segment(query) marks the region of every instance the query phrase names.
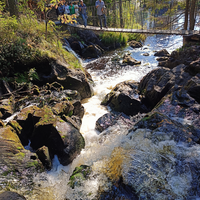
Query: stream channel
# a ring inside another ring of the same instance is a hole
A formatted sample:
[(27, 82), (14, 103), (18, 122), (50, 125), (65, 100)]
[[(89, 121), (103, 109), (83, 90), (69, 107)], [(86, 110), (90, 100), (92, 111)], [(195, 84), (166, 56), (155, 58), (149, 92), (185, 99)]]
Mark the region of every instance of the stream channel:
[[(71, 164), (65, 167), (59, 164), (57, 157), (54, 158), (52, 170), (34, 178), (37, 186), (33, 192), (31, 199), (54, 200), (81, 200), (94, 199), (98, 189), (101, 188), (109, 188), (109, 182), (107, 181), (107, 177), (115, 177), (120, 169), (117, 168), (122, 165), (125, 167), (129, 163), (127, 161), (123, 161), (123, 157), (127, 154), (128, 145), (124, 147), (122, 141), (125, 140), (126, 130), (123, 129), (123, 125), (118, 124), (118, 127), (113, 130), (102, 139), (102, 134), (95, 130), (95, 124), (98, 118), (110, 111), (111, 108), (100, 105), (101, 102), (107, 93), (109, 93), (116, 84), (126, 80), (133, 80), (139, 82), (142, 78), (144, 76), (153, 69), (158, 68), (158, 62), (153, 54), (157, 51), (165, 48), (170, 53), (178, 48), (182, 46), (182, 37), (180, 36), (152, 35), (154, 36), (148, 36), (142, 48), (134, 49), (127, 47), (123, 49), (113, 51), (103, 57), (110, 58), (105, 69), (101, 70), (88, 70), (92, 77), (95, 83), (94, 90), (94, 97), (87, 99), (82, 102), (85, 109), (85, 114), (83, 118), (80, 132), (82, 133), (85, 139), (86, 143), (85, 149), (81, 153)], [(68, 184), (69, 178), (75, 168), (81, 165), (87, 165), (91, 166), (94, 173), (93, 178), (84, 182), (84, 184), (74, 189), (70, 188)], [(137, 66), (127, 66), (110, 69), (110, 63), (112, 62), (112, 58), (120, 57), (128, 51), (134, 59), (141, 61), (141, 65)], [(89, 63), (98, 61), (103, 58), (100, 58), (96, 60), (82, 60), (83, 66), (85, 66)], [(143, 53), (148, 53), (150, 56), (144, 56)], [(187, 188), (181, 188), (182, 191)], [(112, 132), (116, 132), (113, 136)]]

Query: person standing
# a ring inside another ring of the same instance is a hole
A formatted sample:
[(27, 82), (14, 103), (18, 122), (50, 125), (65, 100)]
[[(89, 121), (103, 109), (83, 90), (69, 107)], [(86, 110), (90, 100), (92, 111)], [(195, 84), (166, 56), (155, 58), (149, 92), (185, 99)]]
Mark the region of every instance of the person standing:
[(72, 2), (70, 2), (69, 11), (70, 9), (70, 15), (71, 15), (75, 14), (75, 10), (74, 6)]
[(102, 30), (102, 19), (104, 19), (104, 24), (105, 28), (107, 28), (106, 17), (104, 12), (105, 10), (105, 5), (103, 0), (97, 0), (95, 4), (95, 5), (97, 9), (97, 14), (100, 21), (100, 27)]
[(87, 25), (87, 17), (86, 8), (87, 10), (85, 3), (84, 5), (83, 0), (81, 0), (80, 3), (79, 8), (81, 17), (82, 17), (84, 24), (85, 28)]
[(65, 10), (64, 14), (65, 14), (69, 15), (70, 13), (69, 6), (67, 2), (65, 4)]

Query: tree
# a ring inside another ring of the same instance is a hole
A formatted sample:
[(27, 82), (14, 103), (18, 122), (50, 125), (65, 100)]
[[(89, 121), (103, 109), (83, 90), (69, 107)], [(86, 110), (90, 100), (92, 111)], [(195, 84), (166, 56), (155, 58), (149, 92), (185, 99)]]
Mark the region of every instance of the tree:
[(18, 13), (18, 9), (16, 0), (8, 0), (10, 16), (16, 16), (18, 19), (19, 14)]
[(188, 24), (188, 20), (189, 6), (189, 0), (186, 0), (185, 13), (185, 17), (184, 26), (184, 30), (187, 30)]
[(196, 0), (191, 0), (190, 13), (190, 23), (189, 30), (194, 30), (195, 22), (195, 14)]

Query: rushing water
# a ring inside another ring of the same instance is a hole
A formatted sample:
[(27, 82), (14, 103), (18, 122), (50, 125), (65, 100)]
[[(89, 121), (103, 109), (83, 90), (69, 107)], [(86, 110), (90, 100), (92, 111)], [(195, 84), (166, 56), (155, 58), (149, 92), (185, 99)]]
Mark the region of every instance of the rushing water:
[[(120, 173), (125, 173), (124, 177), (126, 177), (126, 166), (130, 164), (130, 158), (127, 158), (124, 162), (125, 155), (128, 155), (130, 142), (122, 144), (122, 141), (127, 141), (126, 135), (127, 131), (123, 129), (120, 125), (114, 129), (111, 128), (108, 135), (103, 142), (99, 142), (100, 135), (95, 129), (95, 121), (104, 114), (109, 112), (109, 108), (100, 105), (103, 98), (117, 83), (127, 80), (133, 80), (138, 81), (151, 70), (156, 68), (158, 63), (153, 55), (154, 55), (155, 51), (165, 48), (170, 52), (182, 46), (182, 37), (178, 36), (170, 36), (156, 35), (147, 37), (143, 47), (138, 49), (132, 49), (130, 46), (122, 50), (115, 51), (105, 57), (116, 57), (120, 54), (130, 52), (132, 57), (141, 62), (141, 65), (136, 67), (132, 66), (122, 67), (116, 70), (109, 72), (109, 65), (103, 70), (89, 70), (90, 75), (91, 74), (95, 84), (93, 97), (82, 102), (85, 109), (85, 114), (82, 121), (81, 132), (86, 140), (86, 147), (76, 159), (69, 165), (65, 167), (59, 164), (57, 157), (55, 156), (52, 170), (39, 176), (35, 177), (36, 188), (33, 192), (31, 199), (51, 200), (62, 200), (67, 199), (71, 200), (76, 199), (90, 199), (94, 198), (98, 188), (103, 187), (105, 188), (110, 186), (106, 184), (107, 177), (114, 178)], [(85, 181), (84, 186), (82, 186), (73, 190), (67, 185), (69, 178), (75, 167), (82, 164), (89, 165), (98, 175), (93, 180)], [(94, 62), (93, 60), (86, 60), (82, 62), (84, 66), (89, 63)], [(124, 165), (124, 172), (118, 167)], [(143, 53), (149, 53), (149, 56), (144, 56)], [(184, 191), (185, 188), (181, 188), (179, 192)], [(140, 140), (141, 144), (145, 142)], [(183, 177), (179, 179), (183, 181)], [(138, 135), (138, 140), (141, 139)], [(127, 181), (130, 181), (127, 177)]]

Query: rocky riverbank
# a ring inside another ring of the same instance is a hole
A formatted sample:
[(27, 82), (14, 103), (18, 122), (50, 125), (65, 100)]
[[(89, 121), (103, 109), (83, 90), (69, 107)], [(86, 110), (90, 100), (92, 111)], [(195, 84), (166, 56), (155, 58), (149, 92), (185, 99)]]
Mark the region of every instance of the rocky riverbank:
[[(199, 46), (186, 46), (170, 54), (165, 50), (156, 53), (155, 56), (159, 59), (165, 60), (165, 67), (158, 67), (147, 74), (140, 82), (128, 81), (117, 84), (109, 94), (108, 93), (102, 103), (104, 105), (108, 105), (112, 108), (112, 112), (103, 116), (96, 121), (96, 129), (100, 131), (98, 144), (106, 148), (111, 139), (113, 146), (115, 146), (109, 159), (103, 162), (100, 161), (96, 163), (98, 166), (92, 166), (93, 171), (84, 176), (84, 170), (74, 171), (73, 180), (77, 180), (75, 174), (80, 177), (80, 172), (84, 178), (79, 179), (77, 187), (81, 188), (83, 200), (89, 194), (83, 189), (87, 179), (91, 181), (97, 177), (97, 180), (101, 181), (101, 185), (97, 191), (96, 196), (93, 192), (93, 197), (97, 199), (114, 199), (119, 198), (132, 199), (195, 199), (199, 194), (198, 179), (200, 172), (199, 164), (200, 162), (199, 146), (200, 136), (200, 103), (199, 99), (200, 89)], [(100, 177), (99, 173), (105, 175), (105, 178)]]

